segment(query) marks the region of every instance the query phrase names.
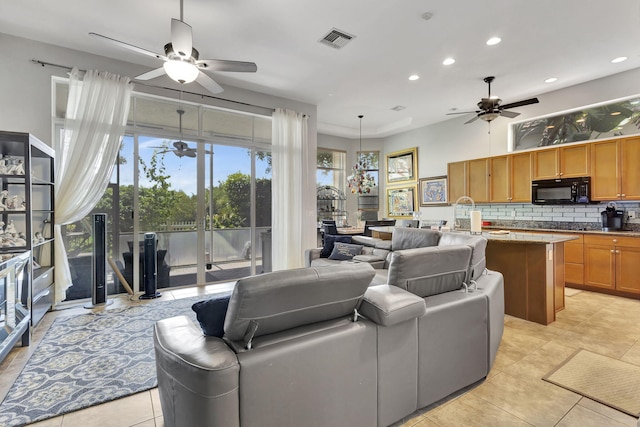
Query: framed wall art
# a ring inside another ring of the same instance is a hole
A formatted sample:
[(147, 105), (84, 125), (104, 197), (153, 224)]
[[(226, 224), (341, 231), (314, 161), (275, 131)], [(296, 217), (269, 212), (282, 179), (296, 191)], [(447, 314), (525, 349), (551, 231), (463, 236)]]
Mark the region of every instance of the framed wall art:
[(417, 188), (414, 184), (414, 186), (387, 189), (387, 211), (389, 217), (404, 218), (408, 217), (413, 218), (413, 213), (416, 209), (416, 196)]
[(420, 206), (448, 205), (447, 190), (447, 176), (438, 176), (436, 177), (422, 178), (419, 180), (420, 202)]
[(386, 155), (386, 180), (387, 184), (396, 184), (414, 181), (416, 181), (418, 176), (417, 153), (417, 146), (411, 149), (390, 153)]

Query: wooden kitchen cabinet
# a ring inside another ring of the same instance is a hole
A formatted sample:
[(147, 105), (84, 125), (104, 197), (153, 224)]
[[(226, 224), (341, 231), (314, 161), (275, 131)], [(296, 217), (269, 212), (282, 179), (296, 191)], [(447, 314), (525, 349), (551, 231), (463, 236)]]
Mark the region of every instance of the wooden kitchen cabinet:
[(629, 293), (640, 294), (640, 282), (638, 278), (640, 274), (640, 238), (619, 236), (585, 235), (584, 240), (584, 261), (585, 265), (584, 284), (589, 286)]
[(565, 284), (573, 284), (584, 285), (584, 236), (580, 234), (578, 239), (569, 241), (564, 243), (564, 263), (565, 261), (564, 276)]
[(532, 179), (536, 180), (543, 179), (566, 178), (590, 176), (590, 163), (591, 161), (589, 144), (580, 144), (578, 145), (573, 145), (542, 150), (532, 152), (533, 162)]
[(489, 202), (489, 161), (488, 157), (483, 159), (476, 159), (468, 161), (468, 178), (467, 182), (468, 194), (476, 203), (484, 203)]
[(624, 200), (640, 200), (640, 173), (638, 165), (640, 161), (640, 137), (632, 137), (623, 139), (598, 142), (592, 143), (591, 156), (592, 167), (591, 184), (591, 198), (595, 201)]
[(490, 194), (490, 202), (499, 203), (519, 202), (522, 203), (531, 201), (531, 154), (528, 152), (524, 153), (493, 157), (489, 159), (490, 178), (489, 182)]
[(483, 158), (466, 161), (450, 163), (448, 165), (448, 173), (449, 199), (450, 203), (455, 203), (458, 198), (462, 196), (469, 196), (477, 203), (485, 203), (489, 201), (489, 158)]
[(466, 165), (466, 161), (461, 162), (448, 163), (448, 201), (452, 204), (460, 197), (466, 195), (466, 184), (467, 178)]

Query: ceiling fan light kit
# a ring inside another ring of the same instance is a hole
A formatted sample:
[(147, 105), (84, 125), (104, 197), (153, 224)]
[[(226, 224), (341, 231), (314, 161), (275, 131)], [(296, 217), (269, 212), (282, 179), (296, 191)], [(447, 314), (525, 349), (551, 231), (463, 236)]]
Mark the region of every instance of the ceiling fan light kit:
[(164, 63), (163, 67), (167, 75), (173, 80), (182, 84), (192, 83), (198, 77), (199, 71), (196, 66), (186, 61), (177, 59), (175, 60), (170, 60)]

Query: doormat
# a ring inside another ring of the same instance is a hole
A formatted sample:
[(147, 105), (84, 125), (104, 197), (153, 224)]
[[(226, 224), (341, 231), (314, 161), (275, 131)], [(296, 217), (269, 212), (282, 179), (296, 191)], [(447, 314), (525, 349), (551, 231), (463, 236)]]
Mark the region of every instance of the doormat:
[(632, 364), (584, 350), (579, 350), (545, 376), (544, 380), (584, 396), (637, 418), (640, 414), (640, 366)]

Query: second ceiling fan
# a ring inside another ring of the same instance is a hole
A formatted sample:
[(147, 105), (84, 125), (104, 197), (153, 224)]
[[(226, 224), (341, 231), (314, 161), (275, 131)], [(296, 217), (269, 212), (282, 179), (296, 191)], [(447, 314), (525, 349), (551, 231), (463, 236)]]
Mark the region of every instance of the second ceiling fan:
[(171, 41), (164, 46), (164, 55), (153, 52), (140, 47), (92, 32), (88, 34), (120, 47), (164, 61), (163, 67), (158, 68), (134, 77), (137, 80), (149, 80), (166, 74), (174, 80), (182, 84), (193, 82), (194, 80), (210, 92), (214, 94), (223, 92), (223, 88), (203, 71), (240, 72), (257, 72), (257, 67), (254, 62), (250, 62), (214, 59), (199, 59), (199, 51), (193, 47), (192, 28), (183, 21), (183, 0), (180, 0), (180, 19), (171, 18)]
[(511, 118), (517, 117), (520, 113), (505, 110), (537, 103), (540, 101), (536, 98), (532, 98), (507, 104), (501, 105), (501, 99), (491, 96), (491, 84), (495, 78), (494, 76), (484, 77), (484, 82), (488, 84), (488, 94), (487, 98), (481, 98), (481, 101), (477, 105), (479, 110), (462, 112), (448, 113), (447, 115), (465, 114), (476, 113), (476, 116), (464, 123), (465, 124), (471, 123), (479, 119), (490, 122), (500, 116)]

